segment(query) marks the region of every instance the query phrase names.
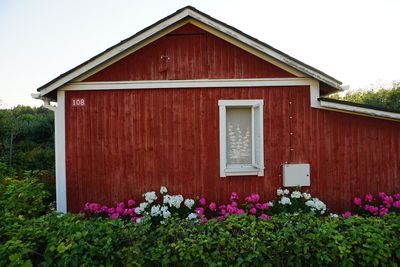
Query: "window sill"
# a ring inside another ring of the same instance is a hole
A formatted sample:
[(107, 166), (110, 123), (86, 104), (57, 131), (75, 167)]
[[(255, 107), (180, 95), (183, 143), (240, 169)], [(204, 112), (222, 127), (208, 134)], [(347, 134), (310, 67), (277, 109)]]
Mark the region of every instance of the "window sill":
[(263, 169), (256, 168), (251, 166), (247, 167), (229, 167), (224, 170), (226, 176), (263, 176)]

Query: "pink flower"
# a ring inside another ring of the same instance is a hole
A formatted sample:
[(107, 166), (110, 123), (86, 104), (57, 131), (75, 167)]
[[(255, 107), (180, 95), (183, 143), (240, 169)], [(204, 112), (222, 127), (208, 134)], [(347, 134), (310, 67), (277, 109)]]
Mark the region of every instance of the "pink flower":
[(221, 209), (220, 212), (221, 215), (225, 215), (226, 214), (226, 210), (225, 209)]
[(258, 202), (260, 200), (260, 196), (257, 194), (253, 194), (245, 198), (245, 201), (249, 202), (254, 203)]
[(390, 208), (391, 207), (391, 203), (393, 203), (393, 198), (390, 196), (386, 196), (384, 199), (383, 203), (384, 203), (387, 208)]
[(362, 203), (362, 202), (361, 198), (355, 197), (353, 201), (354, 204), (357, 205), (361, 205)]
[(266, 214), (261, 214), (259, 218), (264, 220), (268, 219), (271, 219), (272, 217)]
[(207, 222), (209, 220), (205, 217), (202, 217), (201, 219), (203, 224)]
[(387, 194), (383, 192), (379, 192), (378, 194), (380, 198), (384, 199), (387, 195), (385, 195)]
[(217, 207), (217, 206), (215, 202), (211, 202), (209, 205), (210, 210), (212, 211), (216, 211)]
[(124, 209), (125, 207), (125, 203), (123, 202), (121, 202), (117, 204), (117, 208), (119, 208)]
[(393, 203), (393, 207), (398, 208), (400, 208), (400, 200), (397, 201)]
[(115, 212), (115, 209), (113, 208), (109, 208), (108, 211), (109, 214), (111, 214)]
[(89, 205), (89, 209), (93, 211), (96, 211), (100, 209), (101, 207), (99, 204), (95, 203), (90, 203)]
[(118, 206), (115, 211), (117, 213), (121, 214), (125, 211), (124, 210), (122, 207)]
[(344, 218), (348, 218), (352, 216), (352, 213), (350, 211), (346, 211), (343, 216)]
[(249, 213), (254, 214), (258, 213), (256, 212), (258, 211), (254, 208), (251, 208), (249, 211)]
[(206, 199), (203, 197), (199, 199), (199, 204), (203, 206), (206, 205)]
[(268, 203), (264, 203), (261, 205), (261, 209), (264, 210), (268, 210), (269, 208), (269, 204)]
[(398, 194), (394, 194), (394, 196), (396, 199), (400, 199), (400, 193), (396, 193)]
[(242, 214), (246, 212), (242, 209), (237, 209), (236, 214)]
[(237, 207), (237, 202), (233, 201), (233, 203), (232, 201), (230, 205), (233, 207)]
[(136, 202), (133, 200), (128, 200), (128, 205), (129, 207), (135, 205)]
[(195, 209), (197, 212), (198, 213), (197, 216), (199, 218), (203, 215), (204, 211), (204, 208), (200, 207)]
[(373, 200), (373, 195), (372, 194), (369, 194), (365, 195), (365, 201), (368, 202), (372, 202)]
[(121, 216), (117, 213), (115, 213), (111, 215), (110, 218), (116, 219), (120, 217)]
[(390, 211), (386, 208), (382, 208), (379, 212), (379, 216), (381, 216), (381, 217), (388, 213)]
[(228, 213), (233, 214), (235, 212), (236, 208), (230, 205), (229, 206), (228, 204), (226, 209)]
[(103, 207), (102, 205), (101, 212), (107, 212), (109, 208), (108, 207), (104, 205)]
[(232, 192), (230, 197), (230, 201), (232, 202), (239, 199), (239, 197), (237, 193), (236, 192)]

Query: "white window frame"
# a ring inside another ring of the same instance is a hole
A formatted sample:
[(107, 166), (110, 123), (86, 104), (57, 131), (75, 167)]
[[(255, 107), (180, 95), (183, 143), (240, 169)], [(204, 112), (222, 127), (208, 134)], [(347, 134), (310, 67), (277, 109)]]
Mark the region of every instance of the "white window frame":
[[(251, 99), (252, 100), (219, 100), (218, 103), (219, 107), (220, 145), (220, 177), (235, 176), (245, 176), (249, 175), (258, 176), (264, 176), (264, 142), (263, 134), (264, 130), (263, 123), (263, 105), (264, 101), (259, 99), (255, 100)], [(252, 164), (246, 165), (235, 165), (227, 166), (227, 144), (226, 121), (226, 110), (231, 107), (251, 107), (252, 113), (252, 123), (251, 121), (252, 129)], [(259, 134), (259, 142), (257, 145), (260, 147), (259, 152), (259, 164), (257, 164), (255, 158), (256, 158), (255, 139), (256, 134)], [(259, 121), (255, 122), (255, 108), (259, 107)], [(255, 133), (255, 123), (258, 123), (259, 127), (259, 132)]]

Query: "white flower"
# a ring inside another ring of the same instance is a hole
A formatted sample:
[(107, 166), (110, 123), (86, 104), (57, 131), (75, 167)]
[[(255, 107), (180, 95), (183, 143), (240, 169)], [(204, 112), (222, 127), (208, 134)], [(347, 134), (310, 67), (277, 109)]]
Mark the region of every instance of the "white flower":
[(324, 214), (326, 210), (326, 207), (325, 203), (324, 203), (317, 198), (314, 198), (305, 202), (305, 205), (309, 206), (311, 209), (311, 211), (320, 211), (321, 214)]
[(311, 194), (309, 194), (305, 192), (302, 194), (305, 199), (307, 200), (311, 199)]
[(309, 200), (305, 202), (305, 206), (306, 205), (310, 207), (314, 207), (314, 201), (313, 200)]
[(163, 217), (166, 218), (170, 217), (171, 215), (171, 214), (168, 210), (164, 210), (166, 211), (163, 211)]
[(135, 212), (136, 214), (140, 214), (144, 212), (144, 211), (148, 205), (148, 203), (146, 202), (142, 202), (144, 203), (140, 203), (139, 205), (140, 206), (135, 208)]
[(142, 221), (142, 219), (141, 218), (137, 218), (136, 221), (136, 223), (141, 223)]
[(135, 207), (135, 212), (136, 214), (140, 214), (145, 210), (139, 207), (138, 207), (136, 209)]
[(166, 224), (165, 221), (160, 221), (160, 225), (161, 224), (165, 225)]
[(160, 212), (164, 213), (164, 212), (168, 211), (168, 206), (163, 206), (160, 208)]
[(191, 220), (196, 219), (197, 218), (197, 214), (195, 213), (191, 213), (188, 215), (188, 219)]
[(273, 207), (273, 205), (274, 205), (272, 201), (271, 201), (267, 203), (269, 207)]
[(148, 192), (144, 194), (143, 195), (146, 201), (150, 203), (151, 203), (157, 199), (156, 193), (153, 190), (152, 192)]
[(290, 193), (288, 189), (286, 189), (282, 192), (286, 195), (288, 195)]
[(291, 193), (291, 197), (294, 198), (300, 198), (302, 195), (302, 193), (298, 191), (294, 191)]
[(150, 214), (152, 217), (157, 216), (161, 215), (160, 214), (160, 206), (158, 205), (156, 205), (152, 207), (151, 210)]
[(180, 208), (180, 206), (183, 201), (184, 200), (182, 195), (174, 195), (172, 196), (168, 195), (164, 195), (164, 200), (162, 201), (166, 204), (169, 204), (170, 207), (173, 207)]
[(340, 216), (337, 214), (330, 213), (329, 216), (331, 217), (335, 217), (336, 218)]
[(291, 201), (290, 198), (286, 197), (282, 197), (280, 201), (279, 202), (280, 204), (285, 205), (291, 205)]
[(195, 203), (196, 202), (192, 199), (187, 199), (184, 201), (184, 205), (190, 209), (192, 208)]
[(167, 193), (168, 191), (166, 187), (165, 186), (161, 186), (160, 191), (161, 194)]
[(280, 188), (278, 189), (277, 190), (277, 195), (279, 196), (284, 194), (284, 191)]
[(141, 208), (144, 210), (148, 205), (148, 203), (144, 202), (142, 203), (140, 203), (139, 206)]

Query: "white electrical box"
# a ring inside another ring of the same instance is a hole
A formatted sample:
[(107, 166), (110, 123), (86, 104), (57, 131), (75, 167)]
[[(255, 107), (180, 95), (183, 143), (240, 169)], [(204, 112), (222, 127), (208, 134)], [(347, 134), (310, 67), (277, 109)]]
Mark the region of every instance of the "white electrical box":
[(310, 186), (310, 164), (283, 164), (283, 186), (286, 187), (306, 186)]

